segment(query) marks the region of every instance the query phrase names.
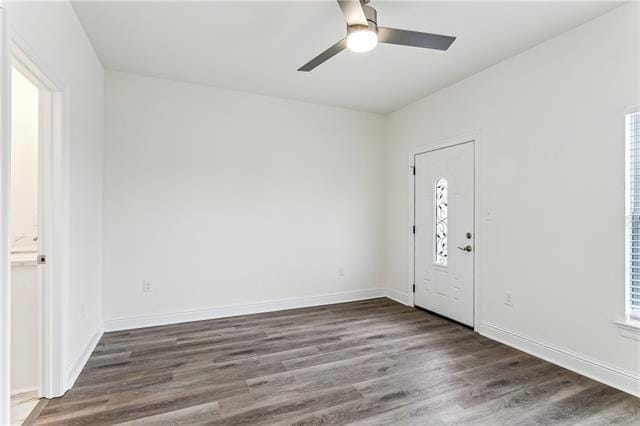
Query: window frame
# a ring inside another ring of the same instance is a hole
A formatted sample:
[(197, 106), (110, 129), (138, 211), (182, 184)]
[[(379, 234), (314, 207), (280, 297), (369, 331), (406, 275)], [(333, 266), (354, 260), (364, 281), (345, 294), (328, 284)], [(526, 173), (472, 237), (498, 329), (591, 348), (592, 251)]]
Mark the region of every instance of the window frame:
[[(633, 147), (633, 143), (630, 135), (631, 117), (637, 114), (637, 120), (640, 120), (640, 109), (634, 109), (625, 113), (624, 124), (625, 152), (625, 249), (625, 316), (629, 319), (635, 321), (640, 321), (640, 307), (634, 307), (631, 302), (632, 286), (632, 237), (633, 229), (631, 209), (633, 204), (632, 185), (632, 169), (631, 152)], [(638, 141), (638, 147), (635, 149), (640, 149), (640, 141)]]

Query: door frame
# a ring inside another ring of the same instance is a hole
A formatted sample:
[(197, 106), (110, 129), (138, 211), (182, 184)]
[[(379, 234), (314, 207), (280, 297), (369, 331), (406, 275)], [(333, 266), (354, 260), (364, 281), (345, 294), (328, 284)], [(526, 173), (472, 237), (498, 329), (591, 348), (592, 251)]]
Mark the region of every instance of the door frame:
[(412, 230), (415, 223), (415, 176), (413, 172), (415, 168), (415, 156), (448, 148), (455, 146), (469, 143), (473, 144), (474, 150), (473, 160), (474, 168), (474, 198), (473, 203), (474, 227), (473, 262), (474, 266), (473, 283), (474, 330), (477, 331), (481, 322), (480, 291), (480, 279), (481, 233), (479, 220), (480, 214), (480, 167), (479, 160), (480, 145), (477, 132), (472, 134), (465, 134), (450, 138), (438, 140), (431, 143), (412, 148), (409, 152), (409, 172), (408, 176), (409, 196), (408, 252), (409, 256), (407, 293), (409, 305), (415, 307), (415, 294), (413, 290), (415, 283), (415, 235)]
[(0, 424), (11, 424), (10, 385), (10, 346), (11, 336), (10, 331), (11, 323), (10, 304), (11, 292), (10, 286), (11, 264), (10, 253), (11, 249), (10, 230), (10, 176), (11, 134), (10, 120), (11, 62), (9, 48), (9, 35), (7, 13), (4, 2), (0, 0)]
[[(61, 396), (67, 390), (67, 381), (65, 376), (66, 354), (64, 326), (66, 322), (64, 311), (66, 298), (65, 285), (68, 275), (67, 251), (68, 241), (67, 166), (68, 162), (67, 139), (67, 115), (68, 90), (32, 53), (28, 47), (9, 25), (4, 30), (9, 39), (3, 56), (8, 56), (8, 66), (4, 63), (0, 75), (9, 75), (8, 82), (10, 91), (12, 66), (18, 70), (39, 89), (38, 124), (38, 172), (39, 254), (47, 255), (46, 268), (38, 266), (40, 299), (39, 338), (39, 396), (49, 398)], [(10, 353), (11, 331), (9, 313), (8, 324), (1, 325), (8, 331), (2, 335), (1, 345), (8, 350), (9, 362), (1, 369), (10, 375)], [(1, 188), (3, 204), (1, 214), (6, 217), (10, 214), (10, 172), (7, 181)], [(2, 153), (11, 153), (10, 114), (3, 125)], [(0, 285), (8, 288), (1, 293), (10, 295), (10, 243), (7, 252), (1, 254), (9, 266), (8, 280)], [(2, 299), (0, 310), (11, 313), (11, 297)], [(2, 407), (10, 406), (10, 385), (6, 394), (0, 395)], [(10, 170), (11, 156), (3, 156), (0, 169)], [(7, 103), (10, 110), (10, 98)]]
[(39, 89), (38, 123), (39, 127), (38, 146), (38, 170), (39, 254), (47, 256), (46, 267), (38, 266), (40, 294), (40, 362), (39, 396), (50, 398), (63, 395), (65, 386), (64, 373), (64, 337), (63, 333), (64, 297), (63, 285), (65, 274), (66, 244), (67, 226), (64, 220), (66, 209), (66, 177), (64, 173), (67, 158), (63, 149), (64, 131), (63, 111), (64, 107), (64, 92), (26, 51), (23, 45), (14, 34), (12, 40), (12, 65), (17, 69)]

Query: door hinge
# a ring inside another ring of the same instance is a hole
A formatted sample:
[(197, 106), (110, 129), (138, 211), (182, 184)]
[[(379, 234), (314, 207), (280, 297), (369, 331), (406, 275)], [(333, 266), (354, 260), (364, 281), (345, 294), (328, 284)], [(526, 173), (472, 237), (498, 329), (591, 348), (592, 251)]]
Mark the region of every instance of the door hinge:
[(412, 172), (415, 177), (416, 174), (416, 167), (414, 166), (412, 166)]
[(416, 288), (414, 283), (413, 286), (413, 293), (415, 293), (415, 288)]
[(412, 233), (415, 234), (416, 228), (414, 224), (412, 227)]

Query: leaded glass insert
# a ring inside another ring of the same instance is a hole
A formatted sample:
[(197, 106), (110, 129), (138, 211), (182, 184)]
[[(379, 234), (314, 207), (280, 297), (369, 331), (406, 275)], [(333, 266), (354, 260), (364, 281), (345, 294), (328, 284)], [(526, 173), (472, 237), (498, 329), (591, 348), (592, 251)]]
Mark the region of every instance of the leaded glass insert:
[(447, 262), (448, 248), (447, 244), (448, 224), (448, 185), (447, 180), (443, 177), (439, 177), (435, 183), (435, 234), (434, 243), (435, 247), (434, 254), (434, 262), (439, 265), (446, 266)]

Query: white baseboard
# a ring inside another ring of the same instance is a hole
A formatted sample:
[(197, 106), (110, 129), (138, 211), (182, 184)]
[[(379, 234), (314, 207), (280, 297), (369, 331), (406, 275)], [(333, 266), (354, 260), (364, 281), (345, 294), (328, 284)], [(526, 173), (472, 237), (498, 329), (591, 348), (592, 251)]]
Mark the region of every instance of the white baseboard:
[(628, 371), (623, 370), (565, 349), (527, 337), (489, 322), (482, 322), (478, 332), (487, 337), (518, 349), (555, 364), (633, 395), (640, 397), (640, 376)]
[(400, 292), (396, 290), (392, 289), (386, 289), (386, 297), (399, 303), (409, 306), (410, 304), (409, 299), (409, 295), (406, 293)]
[(172, 324), (251, 314), (306, 307), (347, 302), (377, 298), (386, 296), (386, 289), (371, 289), (365, 290), (335, 293), (322, 295), (285, 299), (238, 305), (217, 307), (186, 311), (108, 319), (104, 321), (104, 328), (106, 332)]
[(74, 384), (88, 360), (97, 345), (103, 334), (103, 329), (101, 326), (96, 332), (85, 348), (81, 355), (72, 369), (69, 373), (65, 387), (65, 391), (71, 388)]

